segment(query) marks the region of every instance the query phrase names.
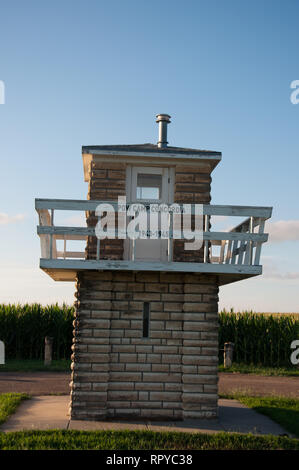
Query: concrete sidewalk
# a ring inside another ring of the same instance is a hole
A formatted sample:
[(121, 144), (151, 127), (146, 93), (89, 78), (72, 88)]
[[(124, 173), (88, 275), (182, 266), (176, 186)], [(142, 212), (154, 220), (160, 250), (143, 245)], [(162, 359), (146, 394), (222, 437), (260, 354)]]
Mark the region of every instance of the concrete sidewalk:
[(73, 429), (80, 430), (122, 430), (126, 429), (133, 430), (174, 431), (212, 433), (223, 431), (246, 433), (261, 434), (284, 435), (289, 434), (282, 427), (266, 417), (241, 404), (237, 400), (219, 399), (219, 418), (216, 420), (200, 420), (194, 419), (190, 420), (173, 422), (165, 421), (166, 422), (149, 421), (145, 420), (141, 422), (127, 421), (86, 421), (70, 420), (67, 414), (70, 399), (69, 396), (39, 396), (22, 402), (16, 413), (9, 418), (0, 428), (0, 431), (5, 432), (25, 430)]

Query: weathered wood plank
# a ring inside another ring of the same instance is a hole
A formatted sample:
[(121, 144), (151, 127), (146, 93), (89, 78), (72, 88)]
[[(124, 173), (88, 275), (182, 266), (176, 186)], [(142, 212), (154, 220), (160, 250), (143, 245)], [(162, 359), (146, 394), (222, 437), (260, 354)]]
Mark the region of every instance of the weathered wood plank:
[[(88, 200), (73, 200), (51, 199), (35, 199), (35, 207), (37, 211), (44, 209), (88, 211), (94, 211), (99, 204), (104, 203), (110, 204), (117, 209), (118, 203), (114, 201)], [(210, 215), (239, 216), (258, 217), (267, 218), (271, 217), (272, 211), (272, 207), (241, 206), (229, 205), (217, 205), (203, 204), (203, 215)], [(192, 214), (195, 213), (193, 205)]]
[(226, 255), (225, 262), (227, 264), (229, 264), (231, 260), (232, 252), (232, 240), (229, 240), (228, 243)]
[(240, 239), (238, 238), (239, 239), (235, 239), (237, 238), (233, 239), (232, 254), (230, 260), (231, 264), (234, 265), (236, 261), (236, 251), (238, 248), (238, 243)]
[[(246, 250), (245, 253), (244, 264), (248, 265), (249, 263), (251, 266), (252, 262), (252, 257), (253, 243), (251, 240), (247, 242)], [(253, 233), (253, 219), (251, 216), (249, 224), (249, 229), (250, 233)]]
[(263, 217), (267, 218), (271, 217), (272, 211), (272, 207), (240, 206), (218, 205), (207, 205), (209, 204), (203, 206), (203, 212), (205, 216), (205, 214), (217, 216), (217, 215), (232, 216), (244, 216)]
[(67, 239), (71, 240), (73, 236), (79, 236), (83, 237), (82, 239), (87, 236), (95, 236), (95, 228), (93, 227), (72, 227), (66, 226), (68, 227), (62, 226), (38, 226), (37, 229), (37, 233), (40, 234), (49, 234), (62, 235), (61, 239), (64, 239), (64, 235), (69, 237)]
[[(255, 256), (254, 261), (254, 265), (259, 265), (261, 252), (262, 244), (261, 242), (258, 242), (256, 246)], [(259, 233), (263, 233), (264, 232), (265, 220), (266, 219), (260, 219), (259, 232)]]
[[(268, 234), (262, 234), (234, 232), (211, 232), (203, 232), (203, 240), (240, 240), (260, 242), (265, 242), (268, 238)], [(67, 235), (70, 237), (79, 235), (82, 236), (95, 236), (95, 227), (82, 227), (46, 226), (37, 226), (37, 234), (44, 234)], [(117, 238), (118, 231), (115, 229), (115, 238)], [(172, 238), (173, 234), (169, 231), (169, 237)], [(114, 232), (107, 232), (108, 235), (113, 235)]]
[(218, 274), (232, 274), (236, 273), (241, 274), (246, 274), (257, 275), (262, 273), (262, 266), (245, 266), (221, 264), (203, 263), (175, 262), (152, 262), (130, 261), (96, 260), (79, 260), (45, 259), (41, 258), (40, 261), (40, 267), (43, 269), (67, 269), (79, 271), (80, 270), (120, 270), (143, 271), (163, 271), (186, 272), (192, 272)]
[[(236, 255), (238, 256), (238, 265), (243, 264), (243, 258), (244, 252), (247, 252), (248, 240), (246, 245), (246, 241), (242, 240), (239, 248), (237, 251)], [(248, 218), (245, 222), (244, 224), (241, 224), (235, 228), (237, 232), (238, 231), (245, 232), (249, 231), (251, 218)]]
[(221, 243), (221, 248), (219, 258), (219, 263), (221, 263), (221, 265), (224, 261), (224, 256), (226, 244), (226, 240), (223, 240)]

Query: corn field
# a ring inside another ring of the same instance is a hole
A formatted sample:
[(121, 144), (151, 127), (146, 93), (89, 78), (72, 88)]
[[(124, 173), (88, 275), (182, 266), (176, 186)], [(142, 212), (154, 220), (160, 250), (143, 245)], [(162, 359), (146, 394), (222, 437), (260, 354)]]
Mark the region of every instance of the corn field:
[[(282, 366), (291, 366), (289, 357), (291, 353), (290, 345), (292, 341), (299, 338), (299, 314), (268, 314), (249, 312), (238, 313), (223, 311), (219, 313), (219, 361), (223, 363), (223, 352), (224, 342), (234, 342), (234, 362), (239, 363), (277, 367)], [(71, 352), (74, 307), (54, 305), (43, 306), (39, 304), (11, 305), (0, 305), (0, 340), (5, 342), (6, 359), (43, 359), (44, 353), (44, 336), (50, 336), (54, 337), (53, 350), (53, 359), (70, 358)]]
[(71, 353), (72, 331), (72, 325), (74, 308), (66, 305), (61, 306), (54, 305), (43, 306), (39, 304), (11, 305), (0, 305), (0, 340), (4, 341), (6, 358), (23, 359), (43, 359), (44, 353), (44, 342), (45, 336), (50, 336), (54, 338), (53, 345), (53, 359), (69, 358)]
[(299, 338), (299, 314), (266, 314), (250, 312), (235, 313), (233, 312), (222, 311), (219, 315), (219, 321), (220, 325), (219, 334), (219, 350), (220, 361), (223, 362), (223, 354), (222, 350), (225, 342), (234, 342), (234, 362), (239, 363), (259, 365), (275, 367), (284, 366), (291, 366), (290, 359), (291, 352), (290, 345), (292, 341)]

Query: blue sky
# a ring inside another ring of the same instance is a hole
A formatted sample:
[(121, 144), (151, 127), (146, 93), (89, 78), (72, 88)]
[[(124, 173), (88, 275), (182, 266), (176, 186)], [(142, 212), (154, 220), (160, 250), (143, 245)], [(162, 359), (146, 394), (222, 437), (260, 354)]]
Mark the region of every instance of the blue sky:
[(212, 203), (219, 204), (262, 205), (274, 207), (271, 230), (274, 238), (264, 248), (262, 261), (266, 268), (263, 276), (220, 288), (220, 307), (248, 308), (261, 311), (298, 311), (299, 263), (299, 232), (298, 187), (299, 161), (298, 149), (299, 105), (290, 103), (291, 82), (299, 78), (298, 45), (298, 24), (299, 4), (297, 0), (227, 1), (126, 0), (94, 1), (54, 0), (50, 2), (1, 0), (0, 57), (0, 78), (5, 84), (5, 104), (0, 105), (0, 193), (1, 281), (0, 302), (32, 301), (49, 302), (73, 301), (74, 284), (54, 282), (38, 269), (39, 240), (36, 234), (37, 216), (34, 210), (34, 197), (86, 199), (87, 185), (83, 180), (81, 145), (157, 142), (157, 129), (154, 118), (157, 113), (168, 113), (173, 117), (169, 129), (169, 141), (171, 145), (217, 150), (222, 152), (224, 158), (213, 174)]

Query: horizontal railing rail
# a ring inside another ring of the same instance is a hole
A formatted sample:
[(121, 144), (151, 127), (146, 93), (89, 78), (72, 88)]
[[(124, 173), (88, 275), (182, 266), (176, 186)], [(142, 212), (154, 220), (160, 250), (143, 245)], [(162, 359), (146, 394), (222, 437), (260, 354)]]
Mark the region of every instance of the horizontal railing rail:
[[(78, 235), (77, 239), (83, 239), (87, 236), (96, 236), (96, 232), (94, 227), (86, 227), (42, 226), (38, 226), (37, 231), (38, 234), (54, 234), (56, 239), (64, 239), (64, 235), (69, 235), (71, 240), (73, 235)], [(248, 240), (253, 241), (265, 242), (268, 238), (268, 234), (245, 233), (223, 232), (207, 232), (203, 232), (203, 240), (239, 240), (244, 241)], [(112, 231), (107, 230), (107, 238), (118, 238), (118, 230), (116, 229)], [(165, 238), (176, 239), (182, 239), (182, 237), (177, 235), (170, 230), (169, 230)], [(128, 230), (125, 234), (128, 236), (132, 233)], [(123, 229), (120, 234), (124, 235)]]
[[(35, 199), (35, 207), (38, 212), (43, 209), (50, 210), (58, 210), (89, 211), (95, 211), (99, 204), (109, 204), (116, 210), (118, 207), (118, 202), (114, 201), (90, 200), (74, 200), (52, 199)], [(203, 215), (228, 216), (261, 217), (267, 219), (271, 217), (273, 207), (226, 205), (217, 205), (203, 204)], [(134, 204), (140, 204), (140, 201), (126, 202), (127, 207)], [(190, 204), (191, 208), (191, 214), (195, 214), (194, 204)], [(183, 208), (183, 204), (177, 203), (173, 203), (175, 204)]]

